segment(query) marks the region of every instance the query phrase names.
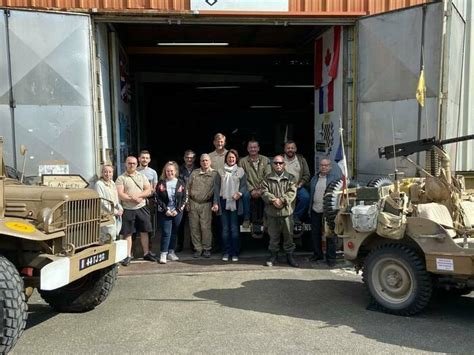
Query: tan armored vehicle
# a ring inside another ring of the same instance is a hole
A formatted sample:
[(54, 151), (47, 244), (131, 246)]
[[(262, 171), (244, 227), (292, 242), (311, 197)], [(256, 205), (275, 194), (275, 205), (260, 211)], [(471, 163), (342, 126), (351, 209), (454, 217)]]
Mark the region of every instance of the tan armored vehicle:
[(3, 161), (3, 140), (0, 136), (0, 292), (2, 323), (0, 343), (0, 353), (7, 353), (15, 344), (25, 327), (27, 316), (27, 299), (36, 287), (42, 297), (51, 307), (60, 312), (81, 312), (90, 310), (105, 300), (115, 284), (117, 269), (116, 263), (126, 257), (126, 241), (113, 241), (111, 237), (104, 243), (99, 242), (100, 227), (111, 222), (110, 215), (104, 211), (103, 204), (109, 202), (101, 199), (95, 191), (90, 189), (66, 189), (24, 185), (17, 180), (6, 177), (6, 170)]
[(470, 293), (474, 288), (474, 196), (467, 193), (464, 188), (464, 181), (461, 176), (451, 177), (450, 160), (446, 152), (442, 149), (442, 145), (474, 138), (469, 136), (439, 141), (434, 138), (379, 148), (379, 156), (388, 158), (403, 157), (415, 164), (408, 156), (418, 152), (426, 151), (427, 168), (418, 167), (424, 174), (423, 178), (400, 179), (396, 171), (394, 183), (385, 178), (374, 179), (368, 186), (341, 193), (342, 182), (338, 180), (329, 186), (325, 198), (325, 209), (329, 226), (343, 239), (345, 258), (355, 264), (356, 270), (362, 270), (363, 280), (372, 302), (371, 307), (389, 313), (401, 315), (413, 315), (423, 310), (429, 303), (434, 293), (449, 295), (461, 295)]

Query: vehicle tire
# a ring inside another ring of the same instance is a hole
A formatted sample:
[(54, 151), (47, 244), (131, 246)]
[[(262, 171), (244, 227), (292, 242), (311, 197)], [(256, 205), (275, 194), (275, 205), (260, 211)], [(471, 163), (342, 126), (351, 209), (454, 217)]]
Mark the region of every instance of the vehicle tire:
[(386, 244), (373, 249), (364, 261), (363, 270), (363, 281), (372, 301), (372, 305), (377, 309), (387, 313), (405, 316), (413, 315), (422, 311), (427, 305), (431, 298), (433, 289), (431, 276), (426, 270), (424, 262), (413, 250), (402, 244)]
[(71, 312), (69, 313), (85, 312), (93, 309), (104, 301), (108, 296), (116, 283), (118, 269), (117, 265), (113, 265), (106, 268), (94, 272), (84, 277), (58, 289), (49, 291), (39, 290), (41, 297), (55, 310), (59, 312)]
[(378, 187), (388, 186), (393, 184), (393, 181), (387, 177), (376, 177), (372, 179), (367, 183), (367, 187), (373, 187), (380, 188)]
[(2, 317), (2, 333), (0, 341), (0, 354), (8, 353), (14, 346), (25, 329), (27, 317), (27, 304), (25, 300), (24, 287), (23, 281), (20, 276), (15, 266), (9, 260), (0, 255), (0, 299), (1, 303), (0, 310)]
[(335, 226), (335, 219), (340, 208), (340, 201), (342, 193), (343, 183), (343, 179), (339, 179), (333, 181), (327, 186), (323, 200), (323, 208), (324, 216), (328, 225), (331, 230), (334, 230)]

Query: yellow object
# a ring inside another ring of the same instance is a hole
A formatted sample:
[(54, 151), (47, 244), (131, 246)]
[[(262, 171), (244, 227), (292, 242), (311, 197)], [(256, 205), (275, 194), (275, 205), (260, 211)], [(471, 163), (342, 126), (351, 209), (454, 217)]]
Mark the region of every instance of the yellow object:
[(5, 225), (8, 228), (19, 232), (32, 233), (36, 231), (35, 227), (29, 224), (18, 222), (6, 222)]
[(424, 107), (426, 94), (426, 88), (424, 74), (424, 70), (423, 66), (421, 71), (416, 91), (416, 98), (419, 104), (423, 107)]

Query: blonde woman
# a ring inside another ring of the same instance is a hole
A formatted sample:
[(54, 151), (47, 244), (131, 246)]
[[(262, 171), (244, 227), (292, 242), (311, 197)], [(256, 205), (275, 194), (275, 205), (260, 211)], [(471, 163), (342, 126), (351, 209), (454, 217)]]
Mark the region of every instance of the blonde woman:
[(108, 212), (113, 212), (115, 223), (101, 228), (101, 241), (105, 243), (108, 239), (107, 235), (110, 235), (114, 241), (120, 232), (122, 223), (121, 217), (123, 213), (123, 209), (119, 201), (117, 190), (113, 178), (114, 167), (110, 164), (105, 164), (102, 168), (100, 178), (95, 185), (95, 189), (98, 193), (100, 197), (113, 202), (113, 211), (110, 210), (110, 204), (106, 201), (102, 201), (102, 208)]
[(183, 213), (187, 200), (187, 195), (184, 181), (178, 177), (179, 169), (177, 163), (173, 161), (168, 161), (163, 168), (162, 174), (156, 188), (157, 207), (159, 214), (159, 218), (161, 230), (161, 251), (159, 263), (166, 264), (167, 260), (175, 261), (179, 259), (175, 252), (178, 230), (182, 219)]

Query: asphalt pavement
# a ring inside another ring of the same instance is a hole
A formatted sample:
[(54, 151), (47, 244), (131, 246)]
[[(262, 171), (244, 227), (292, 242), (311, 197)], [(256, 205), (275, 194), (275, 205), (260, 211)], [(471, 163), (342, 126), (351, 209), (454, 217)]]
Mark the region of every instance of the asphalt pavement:
[(435, 299), (425, 312), (415, 317), (400, 317), (366, 310), (368, 299), (360, 276), (341, 261), (335, 269), (310, 262), (306, 253), (297, 255), (302, 267), (297, 269), (288, 267), (283, 263), (273, 268), (263, 267), (264, 255), (255, 254), (242, 257), (238, 263), (222, 262), (216, 254), (212, 259), (194, 259), (187, 254), (181, 260), (163, 265), (136, 260), (127, 268), (120, 268), (119, 279), (109, 298), (93, 311), (80, 314), (57, 314), (35, 293), (29, 303), (29, 317), (26, 330), (13, 351), (13, 354), (152, 353), (385, 353), (407, 353), (438, 352), (473, 353), (474, 341), (471, 335), (474, 311), (474, 295), (450, 300)]

